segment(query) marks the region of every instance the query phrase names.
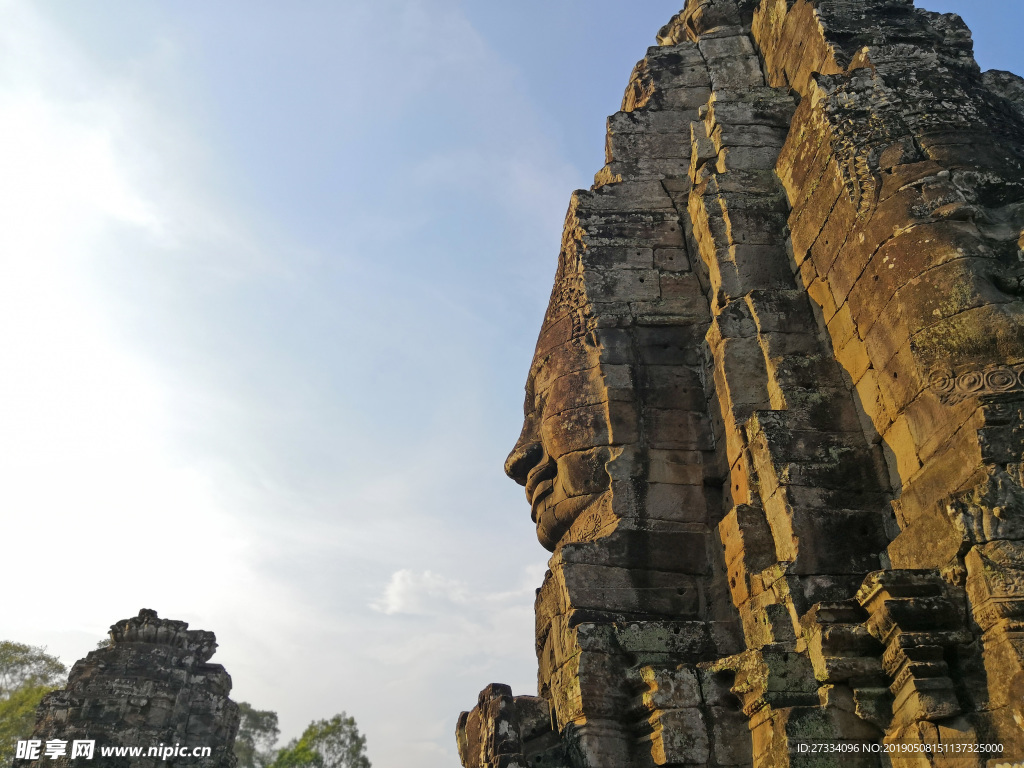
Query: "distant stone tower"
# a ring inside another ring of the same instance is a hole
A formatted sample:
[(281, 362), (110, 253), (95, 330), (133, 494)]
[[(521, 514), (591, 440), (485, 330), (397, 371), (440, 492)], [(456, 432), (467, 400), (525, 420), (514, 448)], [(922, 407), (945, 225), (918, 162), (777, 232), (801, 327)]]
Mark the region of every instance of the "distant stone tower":
[(912, 0), (689, 0), (633, 71), (620, 112), (609, 118), (605, 168), (570, 200), (555, 283), (527, 382), (524, 430), (505, 471), (525, 488), (541, 543), (553, 553), (535, 604), (539, 696), (513, 696), (507, 686), (490, 685), (457, 725), (458, 748), (465, 768), (710, 766), (988, 767), (1024, 763), (1024, 80), (1007, 72), (981, 72), (973, 57), (970, 33), (959, 17), (916, 9)]
[[(121, 621), (111, 627), (111, 645), (94, 651), (73, 666), (65, 689), (52, 692), (43, 699), (32, 739), (39, 741), (40, 756), (33, 760), (15, 760), (15, 767), (50, 768), (93, 766), (100, 768), (149, 768), (176, 766), (202, 768), (234, 768), (233, 746), (239, 723), (239, 707), (228, 698), (232, 681), (222, 665), (207, 663), (217, 648), (214, 632), (189, 629), (186, 622), (160, 619), (155, 611), (143, 609), (137, 617)], [(95, 741), (92, 757), (73, 756), (74, 741)], [(47, 741), (65, 742), (63, 755), (53, 758), (45, 756)], [(101, 755), (103, 747), (140, 748), (140, 754)], [(150, 747), (159, 747), (167, 757), (147, 755)]]

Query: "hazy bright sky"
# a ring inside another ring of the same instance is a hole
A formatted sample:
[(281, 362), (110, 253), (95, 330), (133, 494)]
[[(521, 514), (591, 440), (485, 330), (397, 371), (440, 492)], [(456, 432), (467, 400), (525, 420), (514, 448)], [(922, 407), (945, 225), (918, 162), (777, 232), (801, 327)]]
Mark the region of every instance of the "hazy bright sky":
[[(285, 737), (294, 736), (311, 720), (347, 710), (366, 734), (376, 768), (456, 767), (454, 720), (489, 682), (508, 682), (521, 693), (535, 692), (532, 602), (548, 554), (536, 543), (522, 491), (500, 469), (520, 429), (523, 384), (554, 271), (569, 192), (588, 185), (603, 159), (604, 117), (617, 109), (631, 69), (682, 0), (306, 0), (302, 3), (180, 0), (0, 0), (0, 494), (7, 575), (0, 582), (0, 637), (47, 646), (69, 664), (92, 649), (110, 624), (146, 608), (215, 632), (238, 699), (279, 712)], [(981, 65), (1024, 73), (1024, 5), (1017, 0), (925, 0), (929, 9), (960, 12), (973, 28)]]

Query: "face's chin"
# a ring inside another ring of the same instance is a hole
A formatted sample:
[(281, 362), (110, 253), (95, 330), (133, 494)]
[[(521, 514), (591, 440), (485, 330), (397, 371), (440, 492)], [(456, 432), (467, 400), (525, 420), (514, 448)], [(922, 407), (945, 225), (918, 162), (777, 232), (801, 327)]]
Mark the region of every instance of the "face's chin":
[(558, 543), (563, 539), (575, 521), (581, 517), (589, 508), (600, 500), (603, 494), (588, 494), (579, 496), (565, 497), (564, 494), (553, 491), (542, 498), (534, 500), (532, 516), (536, 524), (538, 539), (547, 550), (553, 551)]
[(538, 461), (526, 474), (524, 485), (527, 498), (531, 506), (531, 516), (536, 525), (538, 538), (544, 547), (552, 552), (560, 540), (564, 538), (578, 518), (598, 502), (609, 488), (609, 480), (605, 465), (612, 455), (606, 446), (565, 455), (556, 461), (544, 450)]

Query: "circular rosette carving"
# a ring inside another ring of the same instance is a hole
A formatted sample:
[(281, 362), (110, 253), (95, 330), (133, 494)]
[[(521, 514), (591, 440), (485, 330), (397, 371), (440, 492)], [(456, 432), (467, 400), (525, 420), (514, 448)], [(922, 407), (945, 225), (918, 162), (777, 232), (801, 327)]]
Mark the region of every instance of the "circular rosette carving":
[(995, 392), (1004, 392), (1009, 391), (1019, 386), (1019, 378), (1015, 372), (1006, 368), (997, 368), (985, 372), (984, 377), (984, 385), (985, 389)]
[(929, 385), (940, 397), (945, 398), (951, 396), (955, 390), (955, 381), (952, 375), (948, 371), (940, 370), (934, 370), (929, 377)]
[(981, 393), (985, 386), (985, 376), (982, 372), (974, 371), (962, 374), (956, 381), (956, 390), (963, 395), (971, 395)]

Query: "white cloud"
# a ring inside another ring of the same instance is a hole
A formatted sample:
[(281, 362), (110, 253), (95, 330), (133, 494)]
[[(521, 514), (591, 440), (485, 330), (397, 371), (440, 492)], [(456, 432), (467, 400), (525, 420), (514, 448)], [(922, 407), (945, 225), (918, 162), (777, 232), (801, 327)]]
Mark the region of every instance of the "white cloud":
[(446, 578), (430, 571), (416, 572), (406, 569), (393, 572), (391, 579), (380, 598), (370, 603), (372, 608), (388, 615), (400, 614), (433, 615), (450, 613), (453, 607), (467, 604), (470, 600), (469, 590), (465, 583), (459, 580)]
[(532, 600), (535, 589), (540, 585), (546, 566), (540, 562), (521, 569), (511, 589), (491, 592), (473, 588), (468, 582), (429, 571), (397, 570), (382, 592), (370, 605), (374, 610), (400, 621), (413, 622), (407, 626), (417, 626), (415, 633), (402, 633), (369, 652), (376, 656), (400, 659), (407, 667), (414, 668), (417, 660), (427, 657), (446, 658), (465, 664), (479, 663), (483, 655), (518, 655), (517, 644), (532, 633), (533, 615)]
[(397, 570), (372, 605), (384, 621), (366, 622), (377, 630), (360, 652), (371, 670), (389, 670), (373, 677), (394, 716), (378, 725), (378, 735), (386, 743), (402, 738), (415, 759), (431, 765), (443, 756), (449, 765), (457, 759), (451, 734), (458, 711), (472, 707), (481, 687), (496, 680), (508, 682), (517, 693), (532, 693), (535, 688), (531, 673), (534, 625), (533, 596), (546, 567), (540, 562), (509, 574), (509, 589), (490, 592), (461, 579), (431, 571)]
[(497, 592), (485, 592), (472, 589), (464, 580), (446, 577), (427, 570), (418, 572), (410, 569), (401, 569), (393, 573), (382, 594), (369, 604), (373, 609), (387, 615), (401, 614), (427, 616), (450, 616), (454, 614), (473, 616), (484, 616), (498, 612), (510, 605), (519, 607), (540, 583), (545, 566), (539, 564), (527, 568), (518, 587), (512, 590)]

